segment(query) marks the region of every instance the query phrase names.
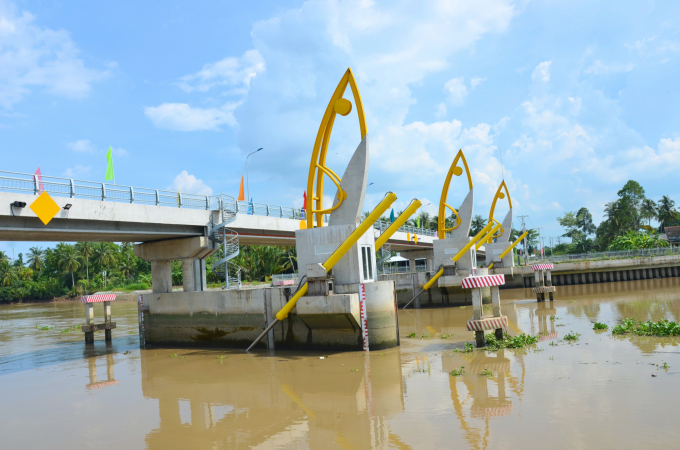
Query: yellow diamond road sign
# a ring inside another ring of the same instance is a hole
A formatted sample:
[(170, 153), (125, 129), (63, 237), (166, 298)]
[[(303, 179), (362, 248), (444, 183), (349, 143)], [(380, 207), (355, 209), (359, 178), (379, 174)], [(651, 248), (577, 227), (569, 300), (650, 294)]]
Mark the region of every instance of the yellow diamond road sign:
[(49, 196), (47, 192), (43, 192), (29, 207), (46, 226), (61, 209), (53, 199)]

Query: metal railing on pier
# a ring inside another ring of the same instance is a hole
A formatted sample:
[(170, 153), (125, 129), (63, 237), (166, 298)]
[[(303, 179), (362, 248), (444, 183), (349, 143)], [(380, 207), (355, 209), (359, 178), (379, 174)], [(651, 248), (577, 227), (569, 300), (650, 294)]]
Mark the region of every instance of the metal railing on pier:
[[(680, 246), (674, 247), (665, 247), (645, 249), (618, 251), (598, 252), (571, 254), (550, 255), (540, 258), (529, 258), (527, 263), (532, 264), (545, 261), (545, 262), (560, 263), (575, 262), (603, 260), (626, 259), (671, 255), (680, 255)], [(521, 258), (522, 264), (525, 259)]]

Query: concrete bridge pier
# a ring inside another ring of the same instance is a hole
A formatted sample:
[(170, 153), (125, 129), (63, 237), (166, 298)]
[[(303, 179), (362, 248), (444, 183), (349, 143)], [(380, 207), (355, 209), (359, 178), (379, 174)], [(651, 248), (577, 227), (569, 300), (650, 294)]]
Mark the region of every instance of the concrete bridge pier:
[(187, 238), (150, 242), (134, 245), (134, 255), (151, 262), (152, 280), (152, 293), (172, 293), (172, 270), (171, 263), (175, 260), (181, 260), (183, 273), (183, 292), (207, 291), (205, 258), (217, 250), (214, 243), (205, 237), (193, 237)]

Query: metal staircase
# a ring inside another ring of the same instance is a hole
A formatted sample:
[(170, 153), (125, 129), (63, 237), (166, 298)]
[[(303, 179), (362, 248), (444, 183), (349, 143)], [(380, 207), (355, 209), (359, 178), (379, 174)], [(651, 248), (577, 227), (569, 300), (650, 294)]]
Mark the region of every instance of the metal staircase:
[(237, 231), (225, 227), (236, 219), (238, 205), (235, 199), (229, 196), (222, 194), (219, 199), (222, 216), (222, 222), (213, 226), (209, 237), (213, 241), (222, 246), (222, 258), (211, 266), (213, 271), (219, 278), (225, 279), (225, 289), (241, 288), (241, 268), (237, 265), (229, 261), (239, 255), (239, 240)]
[[(391, 256), (391, 245), (389, 242), (385, 242), (385, 244), (377, 250), (376, 255), (376, 265), (379, 273), (383, 274), (385, 273), (384, 269), (385, 263)], [(378, 235), (382, 234), (389, 226), (389, 224), (384, 223), (380, 220), (378, 226), (379, 233)]]

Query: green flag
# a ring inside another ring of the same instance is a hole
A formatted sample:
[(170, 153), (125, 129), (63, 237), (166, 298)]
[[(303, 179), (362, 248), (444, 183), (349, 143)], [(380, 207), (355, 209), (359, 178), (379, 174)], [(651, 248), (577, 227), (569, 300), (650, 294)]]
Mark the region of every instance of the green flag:
[(393, 223), (395, 220), (394, 209), (392, 209), (390, 215), (390, 221)]
[(419, 215), (416, 219), (416, 227), (419, 228), (420, 228), (420, 217)]
[(111, 147), (110, 146), (107, 152), (107, 167), (105, 177), (105, 181), (108, 181), (116, 179), (115, 178), (113, 164)]

